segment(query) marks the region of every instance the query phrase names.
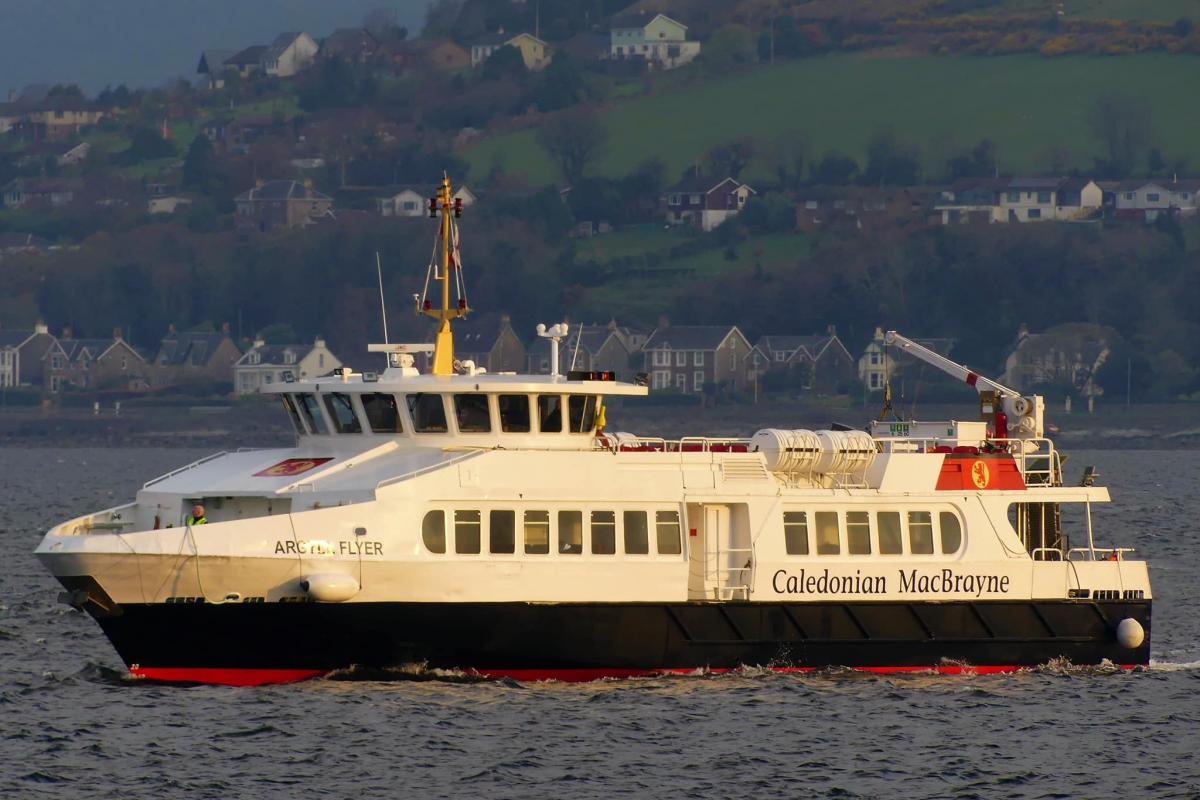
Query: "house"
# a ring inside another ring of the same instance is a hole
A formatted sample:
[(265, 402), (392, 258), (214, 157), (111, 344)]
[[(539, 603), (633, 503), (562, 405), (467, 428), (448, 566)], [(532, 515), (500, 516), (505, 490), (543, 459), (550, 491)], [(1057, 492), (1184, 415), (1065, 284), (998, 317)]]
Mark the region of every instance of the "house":
[(521, 33), (510, 37), (501, 30), (496, 33), (483, 36), (471, 45), (471, 66), (478, 66), (490, 58), (495, 51), (505, 46), (512, 46), (520, 52), (526, 68), (532, 71), (542, 70), (550, 61), (550, 52), (548, 44), (529, 33)]
[(0, 387), (10, 387), (25, 386), (42, 387), (44, 378), (43, 359), (55, 344), (55, 340), (44, 323), (38, 322), (32, 330), (8, 330), (0, 329)]
[(374, 63), (398, 75), (403, 75), (431, 70), (441, 72), (456, 72), (472, 66), (471, 53), (451, 40), (418, 40), (392, 40), (382, 43), (375, 54)]
[(147, 201), (147, 213), (152, 215), (156, 214), (173, 215), (181, 207), (190, 206), (193, 202), (191, 198), (185, 196), (174, 194), (150, 197)]
[[(429, 199), (437, 195), (437, 187), (428, 187), (421, 189), (410, 187), (396, 187), (389, 190), (389, 194), (375, 200), (380, 216), (420, 217), (427, 214)], [(455, 200), (461, 200), (464, 208), (474, 204), (478, 198), (465, 186), (459, 186), (451, 197)]]
[(17, 164), (23, 167), (40, 166), (51, 160), (59, 166), (72, 166), (83, 162), (91, 150), (91, 145), (86, 142), (45, 141), (34, 144), (25, 149)]
[(1030, 333), (1026, 325), (1021, 325), (1006, 357), (1003, 384), (1021, 392), (1027, 392), (1048, 385), (1052, 385), (1090, 397), (1102, 395), (1104, 390), (1095, 383), (1095, 375), (1107, 360), (1118, 335), (1109, 328), (1091, 323), (1066, 323), (1049, 329), (1041, 334)]
[(902, 226), (921, 222), (925, 215), (925, 203), (915, 191), (908, 189), (883, 189), (875, 187), (831, 186), (816, 186), (803, 188), (797, 193), (796, 226), (799, 231), (811, 232), (819, 229), (860, 230), (873, 230), (888, 226)]
[(737, 326), (705, 325), (680, 326), (667, 325), (658, 327), (648, 338), (642, 348), (644, 369), (651, 377), (651, 388), (658, 390), (675, 389), (684, 393), (702, 393), (707, 385), (726, 386), (737, 389), (744, 389), (751, 385), (747, 371), (751, 345)]
[(157, 387), (199, 382), (231, 383), (233, 366), (243, 355), (229, 336), (228, 325), (223, 325), (221, 331), (196, 331), (178, 332), (174, 325), (170, 325), (167, 335), (161, 340), (150, 369), (151, 384)]
[(610, 51), (610, 36), (598, 33), (581, 32), (556, 45), (557, 51), (565, 53), (573, 59), (579, 62), (591, 62), (606, 58)]
[[(894, 382), (897, 377), (907, 378), (915, 367), (923, 367), (924, 363), (906, 354), (898, 348), (886, 345), (884, 332), (881, 327), (877, 327), (872, 339), (858, 358), (857, 369), (858, 378), (869, 391), (882, 391), (889, 380)], [(955, 343), (953, 338), (924, 338), (910, 337), (916, 342), (942, 356), (948, 357)]]
[(17, 178), (6, 184), (0, 192), (4, 208), (19, 208), (29, 203), (57, 208), (70, 204), (81, 185), (78, 180), (65, 178)]
[(317, 56), (322, 59), (332, 59), (354, 64), (365, 64), (371, 61), (380, 46), (379, 41), (366, 28), (339, 28), (321, 41)]
[(1117, 217), (1149, 223), (1155, 221), (1160, 214), (1170, 213), (1180, 217), (1195, 214), (1200, 205), (1200, 179), (1169, 180), (1157, 181), (1136, 180), (1121, 182), (1113, 192), (1113, 205)]
[(665, 211), (667, 223), (671, 225), (695, 225), (708, 232), (741, 211), (750, 195), (757, 193), (752, 188), (731, 177), (719, 180), (693, 173), (668, 189), (660, 196), (660, 202)]
[[(617, 325), (614, 320), (605, 325), (569, 325), (569, 336), (559, 344), (559, 363), (561, 372), (573, 370), (614, 372), (618, 380), (631, 381), (636, 370), (631, 362), (631, 355), (637, 352), (647, 336), (630, 328)], [(527, 348), (527, 371), (533, 373), (548, 373), (550, 368), (550, 349), (553, 345), (552, 341), (538, 336)]]
[(239, 194), (235, 199), (237, 220), (240, 226), (265, 231), (283, 227), (288, 228), (303, 227), (331, 213), (332, 198), (313, 189), (310, 182), (300, 182), (292, 180), (274, 180), (260, 183), (254, 188)]
[(267, 344), (261, 339), (256, 339), (252, 347), (234, 364), (233, 370), (235, 393), (240, 394), (257, 393), (261, 387), (285, 381), (288, 377), (299, 380), (325, 375), (342, 366), (342, 362), (328, 349), (324, 339), (318, 336), (311, 344)]
[(53, 394), (68, 388), (134, 391), (149, 388), (149, 368), (144, 358), (135, 348), (123, 339), (121, 329), (114, 329), (111, 339), (75, 339), (68, 327), (43, 358), (44, 384)]
[(848, 393), (855, 378), (854, 358), (838, 336), (835, 327), (830, 324), (824, 334), (812, 335), (763, 335), (756, 343), (750, 357), (751, 368), (760, 376), (768, 372), (778, 377), (772, 379), (772, 383), (829, 395)]
[(71, 96), (47, 97), (40, 101), (22, 100), (10, 106), (9, 113), (16, 113), (20, 117), (9, 126), (22, 138), (34, 141), (58, 141), (78, 136), (83, 129), (99, 122), (108, 113), (84, 98)]
[[(513, 330), (510, 315), (489, 313), (464, 318), (454, 323), (454, 356), (457, 361), (470, 361), (491, 373), (504, 372), (519, 372), (526, 364), (526, 347)], [(432, 327), (429, 333), (428, 341), (432, 342), (435, 331)]]
[(957, 181), (942, 193), (934, 208), (944, 225), (972, 222), (1002, 223), (1006, 222), (1081, 221), (1099, 218), (1102, 212), (1103, 190), (1093, 180), (1073, 178), (970, 178)]
[(312, 64), (319, 50), (319, 45), (309, 34), (302, 32), (280, 33), (261, 56), (261, 68), (268, 75), (279, 77), (292, 77)]
[(222, 49), (208, 49), (201, 52), (196, 72), (203, 77), (201, 79), (207, 89), (219, 89), (224, 87), (226, 68), (226, 62), (235, 55), (235, 51)]
[(243, 78), (248, 77), (252, 74), (261, 70), (263, 56), (269, 48), (265, 45), (251, 45), (226, 59), (223, 63), (225, 69), (234, 71)]
[(695, 59), (701, 50), (700, 42), (686, 40), (687, 26), (663, 14), (653, 16), (644, 13), (623, 15), (614, 18), (610, 24), (610, 58), (622, 60), (643, 59), (652, 67), (667, 70), (684, 65)]

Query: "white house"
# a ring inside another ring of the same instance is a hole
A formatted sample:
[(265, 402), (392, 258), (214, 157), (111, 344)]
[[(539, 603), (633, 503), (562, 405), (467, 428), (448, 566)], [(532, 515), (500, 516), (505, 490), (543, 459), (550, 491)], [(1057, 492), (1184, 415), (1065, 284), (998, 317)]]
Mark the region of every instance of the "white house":
[[(423, 191), (410, 187), (403, 187), (376, 200), (378, 210), (381, 216), (421, 217), (428, 213), (428, 200), (436, 195), (436, 188), (430, 188)], [(451, 197), (456, 200), (461, 200), (464, 208), (474, 204), (478, 198), (465, 186), (459, 186)]]
[[(897, 347), (888, 347), (885, 343), (885, 336), (882, 328), (877, 327), (872, 339), (864, 349), (857, 362), (857, 370), (860, 381), (871, 391), (882, 390), (888, 380), (892, 380), (914, 366), (922, 363), (905, 354)], [(949, 338), (913, 338), (917, 343), (943, 356), (949, 356), (955, 341)]]
[(233, 365), (235, 393), (240, 394), (256, 393), (262, 386), (286, 381), (288, 372), (293, 379), (298, 380), (324, 375), (341, 366), (341, 362), (326, 346), (324, 339), (317, 337), (312, 344), (267, 345), (262, 339), (256, 340), (253, 346)]
[(1079, 221), (1098, 218), (1103, 204), (1103, 189), (1093, 181), (1085, 178), (973, 178), (959, 180), (942, 193), (934, 208), (940, 215), (942, 224), (973, 222), (1003, 223), (1008, 222)]
[(686, 40), (687, 26), (663, 14), (650, 15), (644, 13), (618, 16), (612, 20), (610, 27), (610, 57), (616, 59), (643, 59), (655, 68), (672, 69), (693, 61), (700, 52), (700, 42)]
[(302, 32), (281, 33), (261, 56), (262, 68), (267, 74), (282, 77), (290, 77), (303, 70), (313, 62), (319, 49), (317, 42), (309, 34)]
[(1155, 181), (1137, 180), (1124, 182), (1115, 189), (1113, 202), (1118, 217), (1137, 219), (1152, 223), (1160, 213), (1171, 212), (1181, 215), (1193, 215), (1200, 206), (1200, 179), (1176, 179), (1168, 181)]

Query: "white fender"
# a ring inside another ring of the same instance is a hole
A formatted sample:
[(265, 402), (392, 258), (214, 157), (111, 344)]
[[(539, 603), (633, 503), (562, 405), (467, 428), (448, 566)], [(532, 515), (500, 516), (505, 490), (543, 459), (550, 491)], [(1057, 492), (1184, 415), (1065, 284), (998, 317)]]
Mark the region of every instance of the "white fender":
[(321, 602), (342, 602), (350, 599), (357, 594), (360, 588), (357, 582), (353, 577), (343, 574), (318, 574), (304, 577), (300, 582), (301, 589), (307, 593), (311, 599)]
[(1137, 620), (1130, 618), (1125, 618), (1120, 621), (1116, 628), (1116, 639), (1121, 646), (1130, 649), (1134, 649), (1140, 646), (1144, 642), (1145, 634), (1143, 627)]

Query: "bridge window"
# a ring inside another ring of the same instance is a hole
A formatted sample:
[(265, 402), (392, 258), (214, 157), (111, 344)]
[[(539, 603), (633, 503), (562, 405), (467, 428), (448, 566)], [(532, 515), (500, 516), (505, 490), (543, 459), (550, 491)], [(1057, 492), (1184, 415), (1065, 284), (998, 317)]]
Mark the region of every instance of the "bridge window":
[(932, 515), (927, 511), (908, 511), (908, 518), (910, 554), (930, 554), (934, 553)]
[(595, 423), (596, 399), (595, 395), (571, 395), (568, 401), (568, 408), (571, 433), (591, 433)]
[(524, 512), (524, 550), (526, 554), (549, 554), (549, 512), (543, 510), (531, 511)]
[(877, 513), (877, 522), (879, 545), (879, 553), (883, 555), (899, 555), (903, 553), (901, 522), (900, 512), (891, 511)]
[(681, 538), (680, 523), (678, 511), (656, 511), (657, 552), (661, 555), (681, 555)]
[(624, 535), (624, 554), (639, 555), (649, 554), (647, 515), (645, 511), (625, 511), (623, 515)]
[(394, 395), (388, 394), (371, 393), (361, 395), (361, 401), (371, 430), (376, 433), (399, 433), (403, 432), (402, 422)]
[(491, 425), (487, 394), (455, 394), (454, 400), (458, 430), (463, 433), (486, 433), (491, 431)]
[(298, 412), (295, 403), (290, 395), (284, 394), (280, 396), (283, 404), (297, 432), (301, 434), (305, 434), (306, 430)]
[(847, 552), (852, 555), (869, 555), (871, 551), (869, 513), (865, 511), (847, 511), (846, 516), (847, 538)]
[(301, 412), (311, 432), (315, 434), (323, 434), (327, 433), (324, 421), (324, 415), (321, 409), (321, 405), (315, 395), (310, 394), (297, 395)]
[(809, 547), (807, 517), (806, 512), (799, 511), (784, 512), (784, 531), (786, 552), (790, 555), (809, 555)]
[(416, 433), (431, 433), (448, 432), (443, 400), (441, 394), (433, 394), (419, 393), (406, 396), (406, 400)]
[(442, 554), (446, 552), (445, 531), (445, 512), (440, 510), (435, 510), (427, 513), (424, 518), (422, 525), (422, 540), (427, 550), (432, 553)]
[(556, 395), (538, 395), (538, 404), (539, 430), (544, 433), (562, 433), (562, 420), (561, 397)]
[(361, 425), (354, 410), (352, 399), (348, 394), (336, 393), (324, 396), (336, 433), (361, 433)]
[(961, 524), (956, 514), (949, 512), (940, 512), (939, 517), (941, 541), (941, 553), (946, 554), (954, 554), (960, 549), (962, 542), (962, 533)]
[(598, 555), (613, 555), (616, 551), (616, 532), (615, 511), (592, 511), (590, 517), (591, 545), (591, 553)]
[(817, 552), (820, 555), (840, 555), (840, 546), (838, 512), (831, 512), (819, 511), (814, 514)]
[(481, 513), (477, 510), (457, 510), (455, 514), (455, 553), (460, 554), (480, 554), (481, 526)]
[(492, 510), (489, 516), (489, 551), (494, 554), (513, 554), (515, 550), (515, 512), (511, 510)]
[(559, 511), (558, 516), (558, 553), (563, 554), (581, 554), (583, 550), (583, 530), (582, 511)]
[(531, 428), (530, 401), (527, 395), (498, 395), (498, 403), (502, 432), (525, 433), (530, 432)]

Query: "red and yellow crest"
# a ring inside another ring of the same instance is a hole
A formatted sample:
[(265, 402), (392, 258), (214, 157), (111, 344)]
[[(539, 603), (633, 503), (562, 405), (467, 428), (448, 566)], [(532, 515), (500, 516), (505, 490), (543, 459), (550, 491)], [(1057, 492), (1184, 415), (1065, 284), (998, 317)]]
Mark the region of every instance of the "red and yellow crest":
[(987, 488), (990, 482), (990, 472), (986, 463), (981, 460), (975, 460), (970, 469), (970, 476), (972, 481), (976, 488), (981, 489)]
[(256, 477), (288, 477), (301, 474), (332, 460), (329, 456), (321, 458), (299, 458), (287, 459), (252, 475)]

